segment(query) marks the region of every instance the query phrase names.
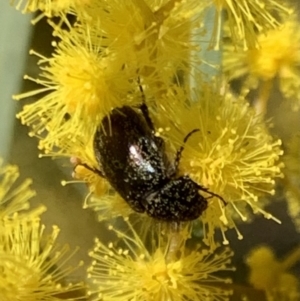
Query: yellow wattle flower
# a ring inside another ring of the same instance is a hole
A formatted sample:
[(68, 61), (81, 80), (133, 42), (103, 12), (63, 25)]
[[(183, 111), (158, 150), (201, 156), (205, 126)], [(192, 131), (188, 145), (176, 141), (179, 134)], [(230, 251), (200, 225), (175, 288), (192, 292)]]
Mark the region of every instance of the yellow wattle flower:
[(292, 107), (296, 110), (300, 105), (300, 77), (298, 69), (300, 62), (300, 35), (299, 30), (300, 24), (297, 20), (296, 15), (285, 19), (282, 27), (278, 29), (272, 29), (263, 34), (259, 34), (257, 38), (260, 46), (258, 49), (251, 49), (247, 51), (243, 51), (241, 44), (235, 45), (229, 44), (224, 46), (224, 51), (223, 70), (230, 79), (237, 79), (246, 76), (246, 82), (243, 84), (248, 88), (256, 88), (260, 83), (263, 89), (269, 82), (274, 83), (278, 79), (279, 88), (283, 95), (292, 103)]
[(264, 290), (268, 301), (295, 301), (300, 299), (300, 291), (299, 287), (300, 283), (298, 278), (289, 272), (289, 270), (296, 262), (300, 260), (300, 248), (298, 248), (293, 251), (281, 261), (277, 259), (272, 249), (266, 246), (262, 246), (253, 249), (247, 256), (246, 262), (250, 269), (249, 279), (249, 283), (253, 285), (257, 289)]
[(29, 179), (25, 180), (22, 184), (18, 185), (14, 185), (19, 177), (19, 171), (17, 166), (11, 165), (2, 166), (3, 164), (1, 159), (0, 161), (0, 220), (6, 217), (14, 215), (15, 213), (22, 212), (30, 208), (28, 200), (34, 196), (35, 196), (35, 192), (30, 188), (32, 181)]
[(280, 29), (270, 31), (265, 35), (260, 35), (258, 38), (261, 48), (248, 51), (247, 56), (249, 72), (255, 76), (263, 80), (267, 80), (272, 79), (276, 76), (283, 78), (291, 76), (293, 72), (291, 70), (299, 64), (300, 60), (300, 43), (299, 24), (295, 21), (290, 20), (284, 24), (284, 26)]
[(233, 254), (228, 248), (213, 250), (199, 247), (192, 251), (181, 245), (175, 256), (168, 256), (174, 242), (174, 237), (182, 236), (183, 246), (188, 238), (188, 232), (169, 233), (164, 237), (160, 231), (152, 237), (148, 228), (147, 234), (152, 238), (150, 247), (141, 238), (128, 221), (130, 232), (118, 230), (110, 226), (111, 230), (122, 240), (122, 246), (111, 242), (106, 245), (96, 238), (94, 250), (90, 254), (93, 261), (88, 271), (88, 276), (91, 281), (90, 294), (97, 294), (99, 299), (116, 300), (156, 300), (165, 301), (169, 300), (180, 301), (184, 299), (191, 300), (202, 300), (206, 299), (222, 301), (229, 300), (230, 291), (226, 287), (225, 283), (231, 283), (230, 279), (218, 276), (218, 272), (235, 270), (230, 265), (230, 258)]
[[(172, 81), (179, 71), (186, 71), (192, 64), (194, 68), (198, 68), (201, 61), (198, 54), (200, 48), (199, 43), (201, 37), (196, 29), (201, 28), (203, 24), (201, 18), (203, 9), (208, 5), (195, 0), (188, 1), (178, 0), (132, 0), (124, 1), (112, 0), (110, 1), (99, 1), (90, 6), (86, 11), (84, 22), (89, 23), (91, 30), (91, 35), (96, 38), (103, 37), (103, 47), (108, 47), (119, 59), (124, 61), (124, 68), (129, 70), (134, 81), (139, 76), (143, 79), (143, 83), (150, 87), (152, 95), (158, 96), (165, 87), (161, 86), (164, 81)], [(98, 31), (94, 29), (100, 21), (101, 25)]]
[(53, 25), (55, 29), (54, 34), (62, 40), (55, 47), (55, 52), (51, 58), (46, 58), (40, 55), (39, 65), (42, 71), (38, 79), (27, 78), (40, 84), (42, 88), (15, 96), (16, 100), (40, 94), (44, 92), (49, 93), (33, 103), (25, 106), (17, 116), (25, 124), (32, 128), (30, 135), (39, 137), (41, 139), (39, 147), (47, 152), (51, 152), (55, 146), (59, 146), (66, 138), (76, 142), (76, 136), (80, 134), (88, 139), (92, 136), (102, 117), (108, 113), (112, 107), (116, 107), (127, 99), (127, 94), (131, 87), (127, 77), (122, 73), (122, 63), (115, 60), (108, 51), (103, 49), (101, 43), (101, 38), (97, 39), (97, 44), (89, 38), (90, 27), (76, 27), (66, 31)]
[(220, 35), (222, 31), (221, 27), (224, 19), (223, 9), (226, 13), (226, 16), (231, 38), (234, 44), (241, 43), (244, 50), (248, 49), (259, 48), (260, 42), (257, 38), (257, 34), (260, 33), (265, 34), (267, 30), (279, 28), (281, 24), (278, 17), (275, 17), (279, 14), (289, 14), (293, 11), (281, 3), (283, 1), (271, 0), (211, 0), (216, 9), (214, 34), (213, 35), (213, 42), (216, 49), (219, 49), (220, 41)]
[(26, 75), (25, 78), (35, 82), (43, 87), (17, 95), (14, 99), (21, 99), (47, 93), (35, 102), (25, 106), (22, 112), (17, 115), (21, 122), (31, 128), (30, 135), (40, 138), (39, 148), (50, 154), (55, 147), (59, 149), (66, 139), (76, 143), (79, 134), (88, 138), (93, 136), (95, 130), (103, 116), (107, 115), (112, 108), (121, 106), (125, 104), (132, 105), (141, 103), (141, 95), (138, 85), (139, 80), (148, 86), (149, 97), (153, 96), (158, 97), (167, 87), (161, 83), (172, 81), (179, 71), (185, 70), (192, 64), (199, 63), (197, 58), (191, 59), (191, 54), (196, 52), (199, 47), (193, 36), (190, 20), (193, 20), (195, 26), (200, 26), (199, 17), (203, 7), (196, 1), (169, 1), (165, 3), (136, 1), (122, 2), (114, 0), (109, 2), (102, 1), (89, 5), (85, 16), (72, 28), (64, 30), (50, 21), (54, 30), (53, 35), (59, 38), (61, 42), (53, 43), (55, 49), (52, 57), (47, 58), (33, 51), (30, 52), (40, 57), (39, 62), (41, 73), (37, 79)]
[(67, 293), (78, 294), (78, 299), (83, 299), (84, 284), (80, 283), (71, 284), (67, 279), (82, 263), (75, 267), (70, 266), (68, 262), (70, 258), (77, 250), (71, 252), (68, 246), (59, 247), (56, 242), (59, 231), (58, 227), (54, 226), (50, 235), (44, 234), (45, 228), (40, 222), (40, 219), (36, 217), (20, 218), (14, 215), (14, 218), (6, 219), (0, 221), (0, 268), (1, 272), (0, 279), (0, 298), (4, 301), (20, 301), (24, 300), (41, 301), (43, 300), (56, 301), (58, 295), (66, 296), (68, 300), (75, 300), (72, 298), (68, 298)]
[[(183, 143), (184, 137), (194, 129), (198, 129), (185, 144), (179, 166), (180, 173), (189, 175), (194, 181), (224, 198), (228, 205), (226, 206), (215, 197), (209, 200), (209, 204), (207, 209), (200, 218), (204, 222), (207, 238), (212, 239), (216, 227), (220, 228), (222, 232), (229, 228), (236, 228), (234, 220), (248, 220), (252, 217), (246, 207), (251, 206), (254, 213), (260, 213), (267, 217), (279, 221), (264, 210), (266, 202), (262, 200), (266, 196), (275, 194), (275, 179), (283, 176), (281, 169), (283, 165), (280, 161), (280, 157), (284, 152), (280, 149), (281, 141), (275, 139), (269, 134), (268, 129), (264, 122), (241, 96), (239, 100), (229, 93), (221, 94), (219, 85), (205, 83), (199, 80), (197, 89), (190, 92), (179, 87), (175, 87), (157, 101), (158, 110), (154, 116), (158, 130), (157, 135), (163, 136), (169, 145), (169, 151), (174, 155), (176, 151)], [(228, 242), (224, 235), (224, 244)], [(238, 238), (243, 237), (238, 231)], [(169, 160), (175, 160), (172, 155)]]

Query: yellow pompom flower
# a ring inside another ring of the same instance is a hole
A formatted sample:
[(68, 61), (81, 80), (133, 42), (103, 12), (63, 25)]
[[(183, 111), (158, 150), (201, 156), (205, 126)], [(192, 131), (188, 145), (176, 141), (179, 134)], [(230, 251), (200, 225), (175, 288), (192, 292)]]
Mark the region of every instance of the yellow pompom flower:
[[(67, 301), (76, 299), (68, 296), (68, 294), (75, 294), (81, 297), (84, 285), (80, 283), (73, 284), (67, 279), (82, 263), (77, 267), (73, 267), (68, 264), (69, 258), (77, 251), (68, 252), (70, 251), (68, 246), (59, 247), (56, 242), (59, 231), (58, 227), (54, 226), (51, 234), (47, 235), (44, 233), (45, 227), (40, 223), (40, 219), (36, 217), (32, 217), (19, 219), (18, 215), (12, 218), (0, 221), (0, 268), (1, 272), (0, 277), (0, 299), (4, 301), (21, 301), (25, 300), (40, 301), (56, 301), (65, 297)], [(76, 300), (84, 298), (77, 297)]]
[(224, 284), (231, 283), (230, 279), (223, 278), (216, 274), (221, 271), (230, 271), (234, 270), (230, 265), (232, 253), (228, 248), (212, 250), (199, 247), (193, 250), (189, 250), (184, 246), (189, 234), (186, 232), (175, 233), (177, 237), (181, 235), (184, 242), (180, 247), (178, 252), (174, 252), (173, 256), (168, 256), (172, 246), (172, 234), (169, 233), (167, 238), (158, 233), (156, 239), (152, 240), (149, 248), (131, 226), (129, 232), (116, 230), (111, 225), (110, 228), (120, 238), (121, 246), (111, 242), (107, 245), (96, 239), (94, 249), (90, 254), (93, 260), (88, 272), (88, 276), (91, 280), (90, 294), (97, 294), (96, 300), (157, 300), (161, 301), (201, 300), (224, 301), (229, 299), (230, 292)]
[(118, 106), (127, 99), (127, 94), (131, 87), (127, 76), (122, 73), (122, 62), (118, 62), (110, 54), (108, 49), (103, 50), (100, 37), (97, 45), (91, 41), (88, 26), (72, 28), (68, 31), (62, 30), (54, 25), (55, 29), (54, 34), (62, 40), (55, 47), (55, 52), (51, 58), (40, 56), (39, 64), (42, 71), (38, 79), (28, 78), (44, 87), (15, 96), (16, 100), (47, 92), (46, 96), (29, 105), (24, 106), (23, 111), (17, 115), (23, 123), (31, 127), (30, 135), (39, 137), (41, 139), (39, 147), (49, 152), (67, 138), (76, 142), (76, 138), (79, 134), (88, 138), (92, 136), (102, 117), (108, 113), (112, 107)]
[[(237, 99), (229, 93), (220, 94), (218, 84), (210, 84), (199, 81), (197, 91), (188, 92), (182, 88), (176, 87), (157, 102), (158, 108), (155, 115), (158, 130), (156, 134), (162, 136), (170, 145), (170, 150), (173, 154), (183, 143), (184, 137), (193, 130), (198, 129), (189, 139), (185, 145), (179, 165), (180, 174), (187, 174), (197, 183), (207, 188), (212, 192), (223, 197), (227, 203), (226, 207), (223, 202), (214, 197), (209, 202), (208, 208), (204, 213), (201, 218), (205, 225), (206, 237), (212, 238), (215, 228), (220, 228), (222, 233), (228, 228), (236, 227), (233, 220), (237, 218), (245, 221), (251, 217), (246, 207), (250, 206), (254, 213), (261, 213), (267, 218), (275, 218), (263, 210), (265, 202), (260, 199), (275, 194), (275, 179), (282, 176), (281, 168), (283, 164), (278, 161), (283, 152), (280, 148), (281, 141), (272, 138), (263, 120), (255, 114), (255, 112), (243, 98)], [(224, 235), (224, 244), (228, 242)], [(199, 192), (207, 197), (206, 192)], [(174, 156), (169, 159), (174, 160)], [(240, 239), (242, 235), (238, 233)]]
[[(300, 57), (300, 35), (299, 31), (300, 25), (295, 16), (285, 21), (282, 28), (270, 30), (265, 34), (259, 34), (258, 41), (260, 45), (259, 49), (252, 49), (247, 51), (243, 51), (241, 45), (225, 45), (224, 51), (223, 69), (226, 75), (231, 79), (241, 78), (247, 75), (245, 86), (249, 88), (255, 88), (260, 84), (260, 102), (264, 103), (270, 95), (270, 90), (276, 78), (279, 78), (279, 87), (284, 96), (291, 101), (293, 109), (298, 109), (300, 104), (300, 75), (299, 71)], [(260, 112), (265, 110), (264, 107)]]
[[(162, 86), (162, 82), (173, 80), (177, 75), (178, 71), (187, 70), (192, 64), (194, 68), (198, 68), (201, 61), (198, 54), (200, 48), (199, 41), (201, 38), (196, 29), (202, 28), (202, 22), (201, 18), (203, 10), (208, 4), (193, 0), (189, 1), (177, 0), (132, 0), (124, 1), (112, 0), (110, 1), (99, 1), (93, 5), (86, 9), (85, 22), (89, 23), (95, 36), (104, 36), (103, 45), (112, 49), (117, 56), (124, 61), (125, 68), (132, 68), (136, 75), (143, 78), (143, 82), (150, 86), (152, 95), (157, 95), (166, 88)], [(101, 26), (98, 32), (93, 30), (95, 22), (100, 22)]]
[(33, 197), (35, 193), (30, 187), (32, 181), (29, 179), (25, 180), (22, 184), (18, 185), (15, 184), (19, 176), (19, 171), (17, 166), (10, 165), (2, 166), (2, 160), (0, 160), (0, 220), (6, 217), (11, 216), (17, 212), (21, 212), (29, 208), (29, 204), (28, 200)]
[(228, 24), (230, 32), (230, 36), (234, 43), (241, 43), (244, 50), (250, 48), (258, 48), (261, 42), (257, 40), (257, 32), (265, 34), (267, 30), (280, 27), (280, 22), (276, 16), (278, 13), (283, 14), (291, 13), (291, 10), (286, 7), (282, 3), (282, 1), (272, 0), (211, 0), (217, 11), (215, 18), (215, 33), (213, 38), (216, 39), (214, 47), (219, 49), (221, 28), (222, 20), (224, 19), (223, 10), (225, 10)]
[(257, 289), (264, 290), (266, 294), (268, 301), (294, 301), (299, 300), (300, 296), (299, 284), (299, 279), (287, 271), (300, 259), (300, 249), (298, 248), (292, 252), (282, 261), (278, 260), (273, 252), (269, 247), (262, 246), (252, 250), (247, 256), (246, 262), (250, 269), (249, 279), (249, 283), (253, 285)]
[(17, 115), (23, 123), (31, 127), (30, 135), (41, 139), (39, 147), (47, 153), (52, 151), (56, 147), (60, 148), (60, 144), (67, 138), (75, 142), (78, 134), (88, 137), (92, 136), (101, 119), (113, 108), (126, 104), (133, 105), (141, 102), (141, 94), (138, 86), (139, 80), (151, 87), (151, 95), (157, 96), (167, 88), (163, 83), (172, 81), (179, 71), (188, 68), (190, 61), (199, 63), (196, 58), (191, 61), (191, 54), (198, 50), (198, 43), (193, 42), (190, 20), (193, 20), (195, 26), (200, 26), (199, 18), (202, 6), (195, 1), (190, 2), (184, 1), (153, 2), (135, 1), (122, 2), (114, 0), (109, 2), (103, 1), (90, 4), (86, 13), (76, 25), (67, 31), (50, 22), (54, 30), (53, 34), (59, 38), (60, 42), (54, 44), (55, 50), (51, 58), (47, 58), (33, 51), (30, 52), (40, 57), (39, 64), (42, 71), (38, 79), (25, 76), (43, 87), (15, 96), (15, 100), (47, 93), (34, 103), (24, 106), (24, 110)]

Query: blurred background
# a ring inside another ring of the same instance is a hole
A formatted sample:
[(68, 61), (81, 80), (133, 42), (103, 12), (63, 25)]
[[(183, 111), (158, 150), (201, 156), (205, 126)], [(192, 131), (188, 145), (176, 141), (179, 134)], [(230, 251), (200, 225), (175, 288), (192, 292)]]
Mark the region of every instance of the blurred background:
[[(41, 203), (45, 204), (49, 210), (41, 216), (50, 231), (53, 224), (58, 225), (61, 230), (59, 242), (63, 244), (68, 243), (72, 248), (79, 246), (80, 250), (73, 259), (74, 263), (82, 259), (88, 264), (89, 262), (87, 251), (92, 249), (93, 241), (96, 236), (105, 238), (107, 233), (103, 224), (99, 224), (95, 213), (89, 209), (82, 209), (83, 202), (87, 191), (83, 184), (70, 184), (64, 187), (60, 184), (62, 180), (71, 180), (72, 167), (68, 160), (54, 160), (50, 158), (38, 158), (39, 152), (37, 148), (37, 139), (28, 137), (28, 128), (20, 124), (15, 115), (25, 103), (34, 101), (30, 98), (18, 102), (12, 99), (11, 95), (34, 89), (35, 85), (30, 81), (22, 79), (23, 75), (27, 74), (34, 78), (38, 76), (37, 56), (29, 56), (29, 49), (33, 49), (45, 56), (50, 56), (52, 51), (51, 44), (52, 37), (50, 28), (47, 24), (46, 19), (42, 19), (34, 27), (30, 22), (32, 15), (24, 15), (9, 6), (9, 0), (0, 0), (0, 138), (0, 155), (6, 163), (18, 165), (21, 173), (20, 182), (27, 178), (33, 179), (33, 187), (38, 194), (32, 201), (32, 208)], [(296, 232), (293, 224), (287, 214), (286, 205), (279, 197), (274, 197), (274, 203), (266, 209), (283, 222), (281, 226), (260, 216), (255, 216), (253, 224), (243, 224), (237, 225), (245, 238), (239, 241), (234, 231), (228, 231), (228, 237), (231, 241), (230, 245), (235, 253), (234, 263), (237, 267), (237, 272), (233, 274), (232, 279), (243, 286), (247, 278), (247, 269), (244, 263), (244, 257), (254, 246), (264, 244), (273, 248), (280, 259), (300, 245), (300, 233)], [(288, 120), (282, 113), (283, 107), (275, 90), (272, 105), (269, 111), (269, 117), (274, 118), (282, 131), (288, 131), (292, 127), (300, 129), (299, 113), (290, 113)], [(300, 265), (297, 265), (293, 271), (300, 277)], [(293, 1), (299, 5), (299, 0)]]

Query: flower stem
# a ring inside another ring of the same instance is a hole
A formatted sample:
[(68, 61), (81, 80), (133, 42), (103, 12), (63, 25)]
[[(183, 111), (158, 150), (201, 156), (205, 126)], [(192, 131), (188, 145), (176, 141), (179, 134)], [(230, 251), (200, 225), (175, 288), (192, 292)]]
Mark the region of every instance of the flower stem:
[(186, 238), (185, 231), (180, 231), (182, 230), (180, 225), (176, 223), (177, 224), (172, 224), (171, 229), (171, 231), (169, 239), (169, 246), (167, 252), (165, 256), (166, 263), (174, 262), (178, 259), (176, 258), (180, 258), (181, 253), (184, 248), (186, 240)]
[(298, 262), (300, 261), (300, 247), (298, 247), (295, 249), (283, 260), (282, 265), (284, 269), (284, 270), (288, 270), (292, 267)]
[(265, 80), (261, 85), (258, 98), (255, 100), (254, 104), (255, 110), (256, 108), (257, 115), (261, 115), (263, 116), (266, 114), (268, 101), (269, 101), (271, 90), (273, 86), (273, 81), (271, 80)]

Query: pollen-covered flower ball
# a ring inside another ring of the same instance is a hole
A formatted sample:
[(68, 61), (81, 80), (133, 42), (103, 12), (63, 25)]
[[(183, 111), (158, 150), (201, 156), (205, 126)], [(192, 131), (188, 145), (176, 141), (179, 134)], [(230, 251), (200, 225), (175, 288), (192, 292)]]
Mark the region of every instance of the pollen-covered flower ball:
[(16, 301), (29, 300), (40, 301), (45, 300), (54, 301), (58, 295), (65, 296), (69, 293), (79, 296), (84, 288), (83, 283), (70, 283), (67, 278), (80, 266), (82, 266), (82, 262), (77, 266), (71, 266), (68, 262), (76, 250), (71, 251), (67, 245), (60, 247), (56, 243), (59, 232), (58, 227), (54, 226), (52, 231), (49, 235), (45, 234), (45, 226), (41, 224), (39, 217), (28, 214), (26, 217), (20, 218), (16, 215), (12, 218), (7, 218), (0, 221), (0, 299), (4, 301)]
[(30, 179), (26, 179), (24, 182), (17, 186), (16, 183), (19, 176), (19, 170), (17, 166), (11, 165), (6, 165), (2, 166), (2, 159), (0, 159), (0, 220), (18, 213), (23, 211), (29, 209), (29, 204), (28, 200), (34, 196), (35, 192), (30, 187), (32, 182)]
[[(202, 61), (198, 54), (201, 47), (199, 41), (202, 37), (203, 28), (203, 13), (208, 4), (204, 1), (191, 0), (189, 1), (167, 0), (129, 0), (125, 1), (113, 0), (108, 1), (94, 1), (86, 11), (88, 16), (84, 21), (90, 25), (91, 33), (96, 38), (103, 37), (102, 42), (104, 48), (109, 47), (116, 56), (118, 60), (123, 60), (125, 69), (132, 75), (133, 82), (137, 81), (138, 76), (143, 83), (150, 87), (149, 92), (152, 96), (157, 97), (165, 90), (164, 82), (169, 81), (173, 81), (174, 77), (178, 76), (178, 71), (188, 73), (191, 67), (198, 69)], [(100, 30), (95, 29), (98, 23), (101, 23)]]
[(278, 17), (279, 13), (283, 15), (291, 13), (291, 9), (288, 8), (286, 3), (282, 3), (282, 1), (276, 0), (211, 0), (216, 9), (215, 26), (213, 39), (217, 39), (215, 45), (218, 50), (220, 42), (219, 36), (221, 35), (222, 31), (221, 27), (224, 22), (224, 17), (223, 10), (226, 10), (227, 22), (231, 38), (235, 44), (240, 43), (244, 49), (251, 49), (259, 47), (259, 43), (257, 37), (257, 32), (264, 33), (269, 29), (278, 29), (281, 23)]
[(245, 79), (244, 85), (248, 88), (255, 88), (261, 84), (269, 83), (275, 85), (277, 79), (279, 88), (285, 98), (290, 101), (292, 109), (298, 110), (300, 106), (300, 77), (299, 73), (300, 55), (300, 35), (299, 28), (300, 24), (297, 19), (296, 15), (285, 19), (281, 29), (269, 30), (267, 33), (258, 35), (259, 48), (244, 51), (241, 44), (234, 45), (230, 44), (225, 44), (224, 51), (223, 69), (226, 75), (231, 79)]
[(127, 99), (128, 92), (132, 88), (127, 78), (122, 72), (122, 62), (116, 60), (110, 54), (109, 49), (102, 49), (101, 38), (93, 40), (89, 33), (88, 25), (78, 26), (68, 30), (62, 30), (51, 22), (54, 29), (54, 35), (60, 39), (59, 43), (54, 43), (55, 49), (52, 57), (46, 58), (32, 51), (32, 53), (40, 57), (39, 65), (42, 71), (37, 80), (28, 76), (24, 77), (42, 85), (41, 88), (15, 96), (16, 100), (37, 95), (46, 91), (47, 94), (29, 105), (24, 106), (23, 111), (16, 116), (25, 124), (31, 127), (30, 135), (35, 136), (41, 139), (39, 147), (50, 152), (54, 146), (59, 146), (66, 139), (77, 142), (77, 135), (91, 137), (100, 121), (112, 108), (118, 106)]
[[(178, 252), (179, 256), (168, 256), (170, 249), (170, 232), (164, 238), (160, 232), (156, 233), (156, 239), (152, 238), (150, 247), (130, 225), (131, 231), (117, 230), (110, 225), (110, 229), (124, 242), (119, 247), (117, 243), (110, 242), (106, 245), (96, 238), (94, 250), (89, 254), (93, 260), (88, 272), (88, 276), (91, 280), (90, 295), (96, 295), (95, 300), (134, 300), (138, 301), (149, 300), (161, 301), (206, 300), (225, 301), (229, 300), (230, 291), (226, 286), (231, 280), (218, 275), (218, 272), (235, 270), (231, 265), (231, 257), (233, 253), (227, 248), (222, 248), (215, 250), (200, 247), (190, 250), (185, 246)], [(148, 228), (147, 234), (152, 230)]]
[[(228, 205), (226, 206), (216, 198), (209, 200), (208, 208), (201, 218), (206, 226), (207, 236), (211, 238), (216, 227), (223, 231), (228, 228), (235, 227), (234, 218), (238, 217), (244, 221), (251, 216), (246, 208), (248, 204), (255, 213), (261, 213), (268, 218), (274, 218), (263, 210), (265, 204), (260, 198), (275, 194), (275, 179), (282, 176), (280, 158), (283, 152), (280, 148), (281, 141), (272, 137), (269, 133), (267, 126), (261, 118), (256, 116), (255, 112), (243, 98), (237, 99), (230, 93), (220, 94), (219, 84), (210, 84), (199, 81), (199, 92), (180, 88), (176, 87), (158, 101), (158, 109), (155, 119), (161, 130), (156, 134), (163, 136), (170, 145), (173, 152), (182, 145), (184, 137), (195, 128), (200, 130), (193, 134), (185, 145), (179, 167), (182, 174), (188, 174), (196, 182), (224, 198)], [(224, 243), (228, 243), (225, 236)]]
[(268, 301), (297, 301), (300, 297), (299, 284), (300, 286), (299, 278), (294, 273), (292, 268), (300, 260), (300, 248), (298, 247), (292, 251), (290, 249), (288, 255), (284, 258), (279, 260), (272, 249), (264, 245), (252, 249), (250, 253), (246, 255), (245, 261), (249, 268), (248, 282), (257, 289), (265, 291)]

